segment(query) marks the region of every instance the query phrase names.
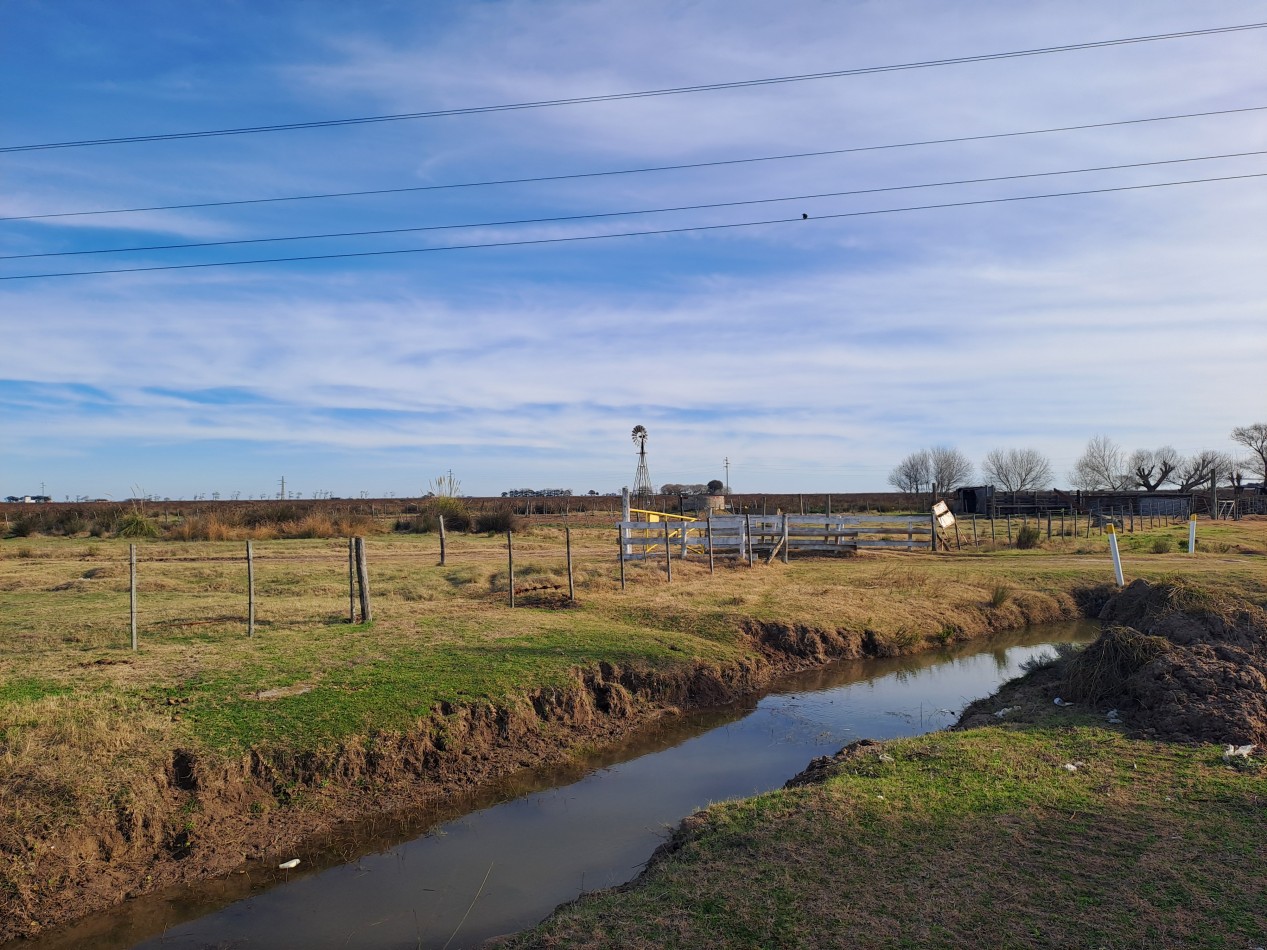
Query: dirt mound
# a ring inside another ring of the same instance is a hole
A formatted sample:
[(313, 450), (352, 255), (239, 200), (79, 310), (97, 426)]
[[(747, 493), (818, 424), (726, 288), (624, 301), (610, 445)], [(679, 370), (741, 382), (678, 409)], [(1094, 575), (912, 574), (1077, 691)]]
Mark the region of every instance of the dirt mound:
[(1267, 611), (1250, 604), (1224, 601), (1184, 584), (1150, 584), (1137, 580), (1106, 604), (1099, 617), (1110, 625), (1103, 635), (1065, 668), (1066, 697), (1117, 708), (1133, 727), (1172, 740), (1267, 745)]
[(783, 787), (787, 789), (822, 783), (837, 773), (842, 765), (852, 760), (869, 757), (878, 757), (885, 754), (882, 743), (868, 739), (862, 739), (849, 744), (833, 755), (817, 757), (811, 761), (807, 767), (795, 776), (787, 781)]

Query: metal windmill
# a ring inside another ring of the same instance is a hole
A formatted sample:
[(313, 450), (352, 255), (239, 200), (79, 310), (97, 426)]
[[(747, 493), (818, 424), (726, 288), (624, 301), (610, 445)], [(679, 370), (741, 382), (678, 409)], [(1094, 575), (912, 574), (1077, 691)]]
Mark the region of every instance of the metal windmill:
[(636, 425), (632, 431), (632, 441), (638, 446), (639, 462), (635, 478), (633, 494), (638, 497), (647, 498), (654, 494), (646, 461), (646, 442), (649, 434), (643, 425)]

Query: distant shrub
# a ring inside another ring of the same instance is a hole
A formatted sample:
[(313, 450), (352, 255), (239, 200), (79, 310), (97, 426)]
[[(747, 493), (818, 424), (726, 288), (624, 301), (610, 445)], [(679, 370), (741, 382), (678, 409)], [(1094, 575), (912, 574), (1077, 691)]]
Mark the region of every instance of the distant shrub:
[(1016, 536), (1016, 547), (1019, 549), (1031, 549), (1038, 546), (1041, 533), (1039, 529), (1036, 525), (1025, 525), (1021, 527)]
[(1164, 554), (1169, 553), (1172, 549), (1172, 540), (1168, 537), (1158, 537), (1152, 542), (1151, 551), (1155, 554)]
[(19, 517), (12, 522), (10, 528), (10, 533), (12, 537), (22, 538), (29, 537), (37, 530), (37, 520), (31, 517)]
[(60, 533), (70, 536), (86, 531), (89, 527), (88, 523), (80, 512), (76, 510), (69, 510), (61, 513), (56, 520), (56, 530)]
[(135, 509), (123, 515), (118, 524), (117, 533), (119, 537), (130, 538), (154, 538), (159, 536), (159, 526), (141, 510)]
[(522, 525), (522, 519), (508, 508), (496, 511), (480, 513), (473, 522), (472, 530), (477, 533), (496, 533), (503, 534), (508, 531), (513, 532), (520, 530)]
[[(459, 497), (437, 496), (426, 500), (418, 514), (413, 519), (399, 519), (396, 523), (396, 529), (420, 533), (431, 533), (439, 530), (439, 519), (443, 517), (446, 531), (467, 531), (471, 524), (471, 516), (465, 504)], [(408, 525), (402, 528), (401, 524)]]

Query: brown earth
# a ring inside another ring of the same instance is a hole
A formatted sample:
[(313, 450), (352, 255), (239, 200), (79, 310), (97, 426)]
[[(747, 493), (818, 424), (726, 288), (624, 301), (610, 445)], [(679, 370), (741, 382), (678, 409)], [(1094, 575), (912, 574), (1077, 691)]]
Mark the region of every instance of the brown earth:
[(999, 721), (994, 713), (1012, 706), (1022, 720), (1038, 707), (1050, 708), (1058, 698), (1102, 711), (1115, 709), (1128, 729), (1139, 736), (1174, 741), (1267, 746), (1267, 611), (1256, 605), (1219, 600), (1182, 584), (1151, 584), (1138, 579), (1108, 601), (1097, 615), (1107, 626), (1101, 637), (1070, 662), (1004, 688), (999, 694), (968, 706), (958, 725), (969, 728)]
[[(108, 814), (35, 843), (0, 828), (0, 858), (21, 869), (0, 877), (0, 942), (31, 935), (154, 890), (226, 873), (254, 860), (274, 862), (291, 854), (301, 842), (356, 819), (441, 802), (521, 769), (566, 760), (569, 749), (612, 742), (656, 717), (684, 709), (720, 705), (759, 691), (778, 673), (811, 668), (831, 660), (910, 652), (938, 645), (922, 637), (900, 647), (866, 632), (820, 629), (797, 625), (749, 622), (744, 631), (752, 646), (751, 658), (720, 666), (701, 663), (670, 671), (601, 665), (596, 669), (576, 672), (570, 686), (533, 691), (500, 705), (439, 706), (407, 734), (375, 735), (324, 753), (260, 748), (232, 761), (177, 749), (164, 765), (138, 779)], [(1081, 611), (1070, 597), (1058, 596), (1018, 609), (1009, 626), (1071, 618)], [(995, 621), (971, 633), (984, 634), (1003, 623)]]

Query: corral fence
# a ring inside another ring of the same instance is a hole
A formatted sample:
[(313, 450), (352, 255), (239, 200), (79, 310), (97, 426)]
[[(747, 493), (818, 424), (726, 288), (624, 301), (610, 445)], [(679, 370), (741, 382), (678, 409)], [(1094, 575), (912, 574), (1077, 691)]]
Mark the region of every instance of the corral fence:
[(925, 519), (911, 520), (896, 524), (864, 521), (856, 517), (821, 515), (715, 515), (703, 521), (664, 518), (654, 521), (623, 521), (618, 524), (620, 550), (624, 557), (643, 559), (669, 556), (683, 559), (693, 557), (719, 557), (752, 560), (781, 556), (785, 561), (794, 554), (836, 554), (851, 553), (863, 548), (887, 548), (903, 550), (930, 550), (932, 529)]

